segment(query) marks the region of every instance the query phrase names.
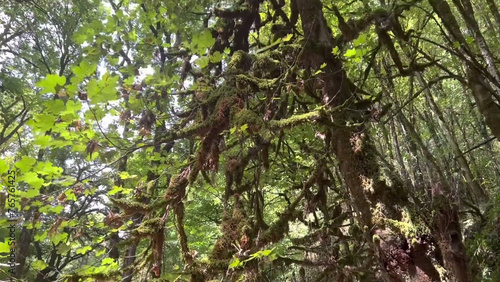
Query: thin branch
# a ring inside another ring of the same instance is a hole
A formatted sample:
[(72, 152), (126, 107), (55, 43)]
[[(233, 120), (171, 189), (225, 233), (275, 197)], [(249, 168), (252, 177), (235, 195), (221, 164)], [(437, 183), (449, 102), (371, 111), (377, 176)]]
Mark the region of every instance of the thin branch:
[(462, 155), (455, 156), (454, 159), (456, 159), (463, 156), (464, 155), (484, 145), (496, 139), (496, 137), (490, 137), (490, 138), (476, 145), (475, 145), (461, 154)]
[(23, 60), (34, 67), (38, 69), (40, 68), (39, 66), (34, 63), (30, 60), (21, 56), (21, 54), (15, 51), (8, 49), (0, 49), (0, 52), (10, 53)]
[(37, 36), (35, 34), (34, 39), (36, 46), (36, 48), (33, 48), (40, 52), (41, 58), (40, 62), (41, 61), (43, 63), (47, 70), (49, 74), (52, 74), (52, 72), (48, 63), (45, 58), (43, 51)]

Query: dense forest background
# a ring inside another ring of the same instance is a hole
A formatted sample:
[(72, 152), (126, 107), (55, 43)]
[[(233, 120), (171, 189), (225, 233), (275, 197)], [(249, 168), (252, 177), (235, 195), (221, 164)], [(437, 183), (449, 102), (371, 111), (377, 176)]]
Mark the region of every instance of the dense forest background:
[[(0, 278), (18, 281), (500, 281), (500, 60), (500, 14), (496, 0), (323, 0), (108, 0), (5, 0), (0, 2), (0, 173), (2, 177), (0, 240)], [(16, 265), (8, 268), (13, 250)]]

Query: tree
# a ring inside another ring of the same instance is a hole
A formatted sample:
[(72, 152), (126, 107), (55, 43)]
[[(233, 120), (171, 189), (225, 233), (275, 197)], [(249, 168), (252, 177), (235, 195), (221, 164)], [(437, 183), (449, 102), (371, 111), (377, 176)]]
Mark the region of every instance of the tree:
[[(487, 10), (468, 1), (424, 1), (380, 3), (289, 0), (201, 1), (113, 1), (103, 2), (6, 2), (0, 48), (9, 69), (2, 78), (7, 106), (2, 109), (2, 175), (11, 167), (18, 173), (18, 209), (26, 215), (19, 223), (16, 277), (40, 281), (153, 280), (214, 281), (467, 281), (498, 278), (498, 264), (489, 258), (499, 254), (499, 237), (494, 235), (498, 225), (497, 122), (499, 78), (495, 55), (496, 34), (487, 32), (486, 27), (499, 28), (487, 18), (489, 13), (497, 14), (495, 3), (487, 2)], [(34, 22), (28, 29), (20, 21)], [(33, 7), (31, 13), (21, 7)]]

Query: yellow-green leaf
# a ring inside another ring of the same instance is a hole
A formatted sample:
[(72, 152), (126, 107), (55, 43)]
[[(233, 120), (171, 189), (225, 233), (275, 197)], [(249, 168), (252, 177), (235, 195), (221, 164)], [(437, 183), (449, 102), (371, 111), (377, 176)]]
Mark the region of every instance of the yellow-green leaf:
[(35, 270), (42, 270), (48, 267), (48, 264), (41, 260), (38, 260), (34, 261), (31, 265), (31, 267)]

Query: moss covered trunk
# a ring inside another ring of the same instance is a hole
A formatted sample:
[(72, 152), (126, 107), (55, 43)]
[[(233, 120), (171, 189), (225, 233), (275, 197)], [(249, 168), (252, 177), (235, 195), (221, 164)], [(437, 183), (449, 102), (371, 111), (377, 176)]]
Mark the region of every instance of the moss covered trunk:
[[(424, 251), (418, 251), (422, 248), (418, 243), (406, 248), (403, 231), (389, 224), (389, 222), (401, 222), (401, 208), (408, 198), (402, 186), (398, 187), (398, 194), (384, 182), (380, 180), (380, 172), (375, 157), (375, 149), (371, 143), (370, 138), (364, 125), (364, 116), (355, 107), (356, 87), (347, 77), (340, 59), (332, 54), (332, 49), (334, 45), (331, 32), (323, 15), (321, 1), (298, 0), (297, 4), (302, 21), (304, 36), (308, 41), (304, 50), (302, 60), (303, 67), (314, 73), (322, 68), (322, 73), (315, 77), (315, 82), (320, 86), (323, 103), (329, 107), (346, 106), (346, 111), (331, 114), (331, 119), (337, 124), (346, 125), (330, 128), (332, 137), (331, 148), (339, 163), (339, 169), (350, 193), (351, 202), (356, 211), (359, 221), (363, 228), (366, 242), (370, 247), (370, 252), (376, 260), (372, 267), (377, 274), (380, 281), (404, 281), (406, 277), (416, 281), (439, 281), (439, 275)], [(348, 127), (348, 123), (357, 125)]]

